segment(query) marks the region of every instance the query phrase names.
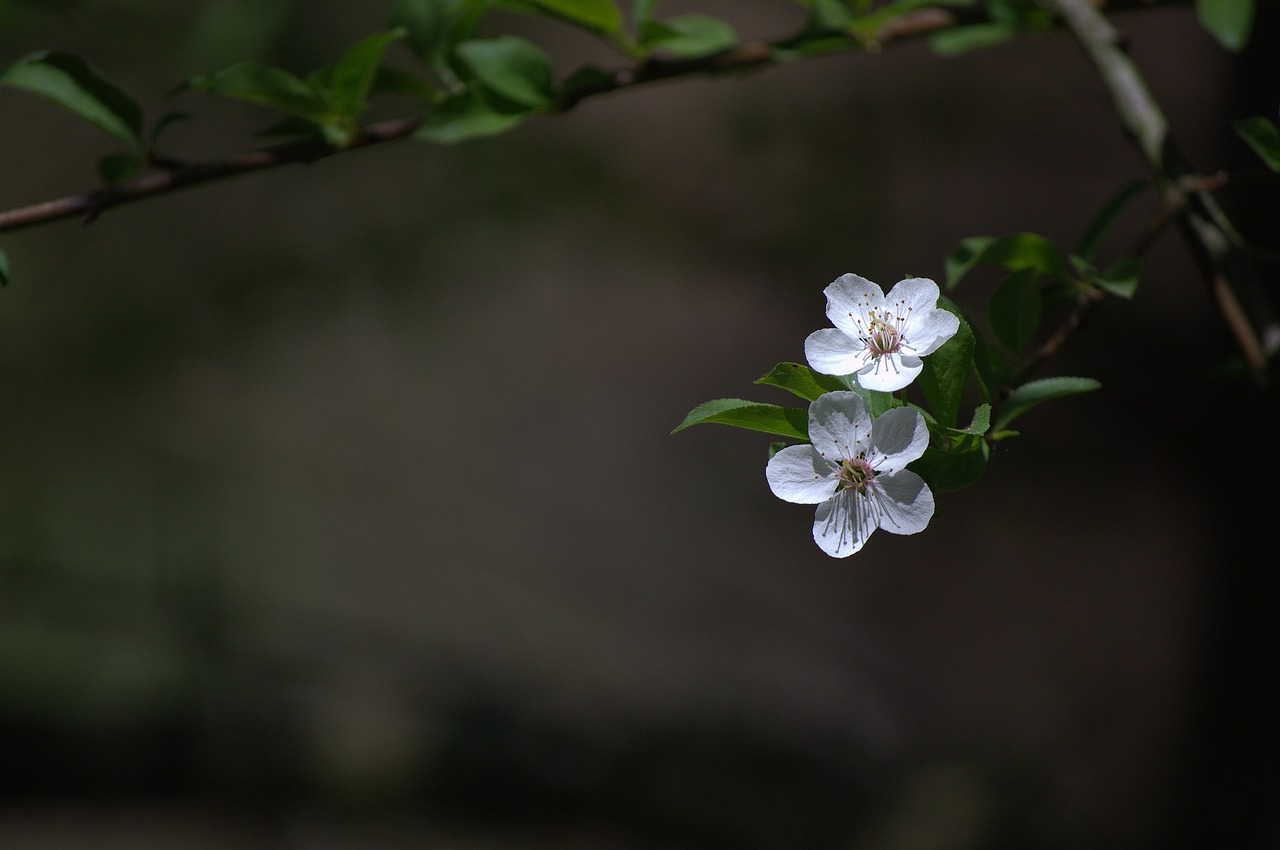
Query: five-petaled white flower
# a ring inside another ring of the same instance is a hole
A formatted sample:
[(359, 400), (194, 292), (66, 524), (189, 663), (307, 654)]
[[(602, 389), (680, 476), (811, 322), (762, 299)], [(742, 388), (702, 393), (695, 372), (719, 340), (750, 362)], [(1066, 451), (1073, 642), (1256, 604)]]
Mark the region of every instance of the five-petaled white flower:
[(857, 275), (844, 273), (824, 290), (827, 300), (826, 314), (835, 327), (816, 331), (807, 338), (804, 351), (810, 366), (819, 372), (832, 375), (856, 374), (858, 383), (868, 390), (894, 391), (909, 385), (922, 369), (921, 357), (933, 353), (959, 330), (956, 315), (937, 307), (939, 288), (933, 281), (925, 278), (908, 278), (897, 283), (886, 297), (878, 285)]
[(772, 492), (781, 499), (798, 504), (818, 504), (812, 535), (821, 549), (832, 557), (846, 557), (859, 551), (877, 526), (895, 534), (914, 534), (925, 529), (934, 511), (934, 495), (920, 476), (904, 467), (924, 453), (928, 442), (928, 431), (920, 412), (907, 407), (891, 408), (873, 421), (863, 399), (854, 392), (838, 391), (821, 395), (809, 408), (809, 436), (812, 444), (783, 447), (768, 463), (766, 474)]

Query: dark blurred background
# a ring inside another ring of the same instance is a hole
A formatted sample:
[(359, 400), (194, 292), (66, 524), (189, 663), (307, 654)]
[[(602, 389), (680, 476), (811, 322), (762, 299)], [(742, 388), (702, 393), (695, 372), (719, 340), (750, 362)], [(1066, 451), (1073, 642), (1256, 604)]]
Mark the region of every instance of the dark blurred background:
[[(943, 256), (960, 238), (1035, 230), (1070, 248), (1111, 193), (1147, 170), (1119, 129), (1098, 79), (1067, 36), (1045, 36), (947, 61), (920, 44), (796, 64), (737, 79), (689, 80), (601, 98), (496, 139), (452, 147), (398, 143), (117, 208), (87, 228), (69, 222), (2, 236), (14, 279), (0, 294), (0, 848), (387, 848), (1148, 848), (1275, 840), (1280, 801), (1270, 767), (1276, 557), (1263, 549), (1275, 453), (1266, 398), (1225, 373), (1233, 347), (1186, 250), (1170, 232), (1152, 250), (1135, 301), (1106, 303), (1048, 372), (1098, 377), (1104, 390), (1029, 413), (976, 488), (944, 496), (926, 534), (878, 535), (853, 559), (830, 561), (810, 541), (812, 510), (774, 500), (763, 479), (767, 436), (710, 426), (667, 436), (692, 405), (717, 396), (787, 399), (751, 382), (780, 360), (802, 360), (804, 336), (824, 324), (822, 287), (847, 270), (889, 285), (906, 274), (943, 278)], [(0, 66), (39, 47), (79, 52), (142, 101), (151, 121), (169, 107), (196, 115), (165, 135), (174, 156), (211, 159), (251, 147), (271, 116), (250, 106), (165, 93), (183, 77), (253, 56), (305, 73), (383, 25), (391, 1), (0, 0)], [(1222, 53), (1186, 6), (1118, 18), (1191, 160), (1206, 171), (1248, 161), (1227, 120), (1276, 110), (1275, 68)], [(0, 89), (0, 208), (90, 189), (111, 140), (49, 103)], [(592, 38), (556, 23), (499, 15), (492, 22), (542, 43), (567, 71), (586, 61), (617, 64)], [(765, 1), (662, 6), (722, 14), (746, 37), (782, 36), (800, 25), (798, 5)], [(1274, 184), (1226, 197), (1250, 237), (1274, 244)], [(955, 296), (977, 314), (997, 279), (974, 274)], [(1155, 208), (1146, 196), (1107, 247), (1115, 257)], [(1265, 8), (1255, 44), (1276, 32)]]

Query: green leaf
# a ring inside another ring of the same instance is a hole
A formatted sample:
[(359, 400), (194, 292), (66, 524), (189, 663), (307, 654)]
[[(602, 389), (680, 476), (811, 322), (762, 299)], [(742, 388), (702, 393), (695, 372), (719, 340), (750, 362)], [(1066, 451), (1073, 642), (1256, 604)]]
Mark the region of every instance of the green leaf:
[(1223, 47), (1232, 52), (1238, 52), (1243, 49), (1249, 38), (1254, 14), (1254, 0), (1196, 0), (1196, 11), (1201, 23)]
[(853, 22), (854, 18), (841, 0), (812, 0), (805, 5), (810, 6), (811, 11), (807, 27), (810, 31), (821, 32), (825, 31), (844, 32)]
[(992, 244), (997, 241), (994, 237), (970, 237), (961, 241), (946, 257), (945, 264), (948, 291), (953, 289), (970, 269), (979, 263), (985, 250)]
[(939, 306), (957, 315), (959, 319), (959, 327), (955, 335), (932, 354), (923, 358), (923, 368), (919, 378), (921, 388), (934, 418), (940, 423), (949, 427), (956, 423), (961, 399), (973, 364), (975, 338), (969, 323), (949, 301), (941, 300)]
[(989, 22), (959, 26), (937, 31), (930, 36), (929, 43), (934, 52), (941, 56), (952, 57), (960, 55), (976, 50), (994, 47), (1014, 39), (1019, 34), (1019, 27), (1010, 24), (997, 22)]
[(978, 377), (980, 396), (984, 401), (990, 401), (999, 388), (1009, 385), (1016, 375), (1018, 371), (998, 346), (988, 343), (975, 329), (975, 338), (976, 342), (974, 360), (975, 370)]
[(497, 0), (497, 5), (517, 11), (533, 11), (547, 14), (592, 31), (612, 35), (619, 35), (622, 31), (622, 17), (616, 5), (610, 0)]
[(851, 35), (863, 40), (873, 41), (884, 27), (894, 20), (925, 7), (952, 6), (972, 6), (972, 0), (893, 0), (873, 10), (868, 9), (869, 4), (865, 2), (857, 4), (858, 16), (847, 24), (845, 28)]
[(735, 46), (739, 40), (732, 27), (724, 21), (702, 14), (689, 14), (661, 22), (648, 21), (640, 26), (640, 41), (643, 46), (655, 48), (679, 58), (696, 58), (722, 52)]
[(660, 0), (634, 0), (632, 7), (632, 20), (638, 29), (645, 22), (649, 20), (659, 1)]
[(778, 364), (769, 372), (753, 383), (769, 385), (784, 389), (808, 401), (813, 401), (828, 392), (848, 389), (847, 385), (838, 378), (818, 373), (806, 365), (790, 362), (783, 362)]
[(874, 419), (888, 410), (901, 405), (891, 392), (869, 390), (857, 383), (856, 376), (852, 375), (841, 376), (837, 379), (846, 384), (848, 390), (855, 392), (866, 402), (870, 414)]
[(8, 258), (4, 251), (0, 250), (0, 286), (7, 285), (10, 279), (10, 268)]
[(1044, 275), (1058, 279), (1066, 279), (1066, 268), (1061, 254), (1053, 244), (1043, 237), (1033, 233), (1020, 233), (1011, 236), (999, 238), (983, 237), (972, 237), (961, 242), (947, 258), (948, 289), (954, 288), (965, 273), (977, 264), (996, 265), (1014, 271), (1031, 268)]
[(488, 94), (481, 87), (474, 87), (448, 98), (431, 111), (419, 130), (414, 133), (415, 137), (442, 144), (450, 144), (471, 139), (498, 135), (511, 129), (531, 115), (531, 111), (519, 106), (508, 104)]
[(386, 48), (391, 42), (404, 37), (405, 29), (396, 29), (366, 37), (351, 47), (335, 64), (329, 78), (329, 99), (334, 112), (341, 116), (352, 118), (365, 109), (367, 96), (377, 76)]
[(1137, 288), (1140, 268), (1140, 260), (1133, 256), (1127, 256), (1119, 259), (1105, 270), (1100, 272), (1090, 272), (1087, 276), (1092, 283), (1108, 293), (1127, 300), (1133, 298)]
[(1055, 245), (1043, 237), (1033, 233), (1020, 233), (1012, 236), (997, 239), (983, 251), (980, 262), (999, 266), (1015, 271), (1025, 269), (1035, 269), (1039, 274), (1056, 278), (1064, 278), (1066, 274), (1065, 265), (1061, 254)]
[(990, 428), (990, 418), (991, 408), (990, 404), (984, 403), (976, 407), (970, 423), (965, 429), (958, 429), (961, 433), (980, 436), (985, 435)]
[(975, 483), (980, 479), (986, 467), (988, 459), (988, 449), (979, 441), (978, 446), (971, 450), (960, 452), (948, 452), (934, 446), (929, 446), (921, 458), (909, 464), (908, 468), (921, 476), (935, 493), (950, 492), (962, 489)]
[(1092, 263), (1099, 245), (1105, 236), (1113, 229), (1125, 207), (1140, 193), (1152, 185), (1150, 181), (1137, 180), (1128, 183), (1113, 197), (1107, 203), (1094, 219), (1082, 237), (1074, 253), (1088, 263)]
[(993, 431), (1003, 431), (1020, 415), (1050, 399), (1094, 391), (1100, 388), (1100, 383), (1093, 379), (1078, 377), (1054, 377), (1031, 381), (1015, 389), (1005, 401), (993, 424)]
[(988, 319), (992, 332), (998, 341), (1010, 352), (1016, 355), (1023, 350), (1038, 328), (1043, 313), (1043, 302), (1035, 269), (1025, 268), (1009, 276), (997, 287), (988, 304)]
[(0, 84), (22, 89), (51, 99), (103, 130), (139, 150), (144, 147), (141, 139), (142, 113), (137, 103), (77, 55), (56, 51), (41, 51), (21, 57), (0, 74)]
[(445, 67), (453, 43), (470, 37), (486, 5), (485, 0), (401, 0), (393, 8), (389, 17), (390, 28), (404, 28), (407, 46), (427, 65), (438, 68)]
[(1255, 152), (1272, 171), (1280, 172), (1280, 130), (1274, 122), (1264, 117), (1255, 116), (1238, 120), (1233, 123), (1234, 130)]
[(511, 101), (529, 108), (537, 108), (549, 103), (552, 78), (550, 61), (544, 52), (534, 44), (516, 36), (507, 35), (489, 39), (472, 40), (458, 44), (455, 50), (460, 61), (484, 86)]
[(716, 423), (774, 434), (807, 441), (808, 414), (806, 410), (752, 402), (740, 399), (720, 399), (706, 402), (695, 407), (671, 433), (676, 433), (695, 424)]
[(319, 93), (307, 82), (280, 68), (253, 61), (244, 61), (212, 73), (194, 76), (181, 85), (177, 91), (191, 90), (220, 95), (278, 109), (319, 122), (327, 121), (331, 114), (330, 106)]

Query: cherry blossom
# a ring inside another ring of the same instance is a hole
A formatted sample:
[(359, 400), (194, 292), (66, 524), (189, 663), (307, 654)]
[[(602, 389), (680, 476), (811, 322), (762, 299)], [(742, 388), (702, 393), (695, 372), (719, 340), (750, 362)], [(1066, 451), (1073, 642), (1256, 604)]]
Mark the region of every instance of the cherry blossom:
[(835, 327), (816, 331), (807, 338), (804, 347), (810, 367), (825, 374), (842, 375), (856, 374), (858, 384), (869, 390), (894, 391), (909, 385), (922, 370), (922, 357), (934, 352), (958, 331), (958, 318), (951, 313), (937, 307), (940, 292), (935, 282), (925, 278), (908, 278), (898, 282), (886, 297), (878, 285), (857, 275), (844, 273), (824, 290), (827, 300), (826, 315)]
[(768, 463), (766, 476), (773, 494), (788, 502), (818, 505), (812, 534), (819, 547), (831, 557), (846, 557), (860, 550), (877, 527), (898, 534), (913, 534), (924, 530), (934, 512), (934, 496), (924, 480), (905, 466), (922, 455), (928, 444), (928, 431), (920, 412), (907, 407), (892, 408), (873, 420), (862, 397), (853, 392), (837, 391), (822, 395), (809, 407), (809, 444), (790, 446), (779, 451)]

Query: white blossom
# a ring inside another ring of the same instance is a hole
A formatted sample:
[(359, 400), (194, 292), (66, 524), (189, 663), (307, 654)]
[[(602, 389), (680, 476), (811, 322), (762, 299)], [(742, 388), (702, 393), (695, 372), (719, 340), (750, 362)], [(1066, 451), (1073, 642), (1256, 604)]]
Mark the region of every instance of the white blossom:
[(891, 408), (873, 421), (863, 399), (854, 392), (838, 391), (822, 395), (809, 407), (809, 444), (790, 446), (779, 451), (768, 463), (766, 476), (773, 494), (788, 502), (818, 505), (812, 533), (821, 550), (834, 557), (846, 557), (859, 551), (877, 527), (896, 534), (914, 534), (925, 529), (934, 511), (934, 498), (926, 482), (905, 466), (922, 455), (928, 445), (928, 432), (921, 413), (908, 407)]
[(958, 318), (951, 313), (937, 307), (940, 292), (935, 282), (925, 278), (908, 278), (898, 282), (886, 297), (878, 285), (857, 275), (844, 273), (824, 290), (827, 300), (826, 315), (835, 327), (816, 331), (806, 339), (805, 352), (810, 366), (819, 372), (832, 375), (856, 374), (858, 383), (868, 390), (894, 391), (909, 385), (922, 370), (922, 357), (934, 352), (958, 331)]

